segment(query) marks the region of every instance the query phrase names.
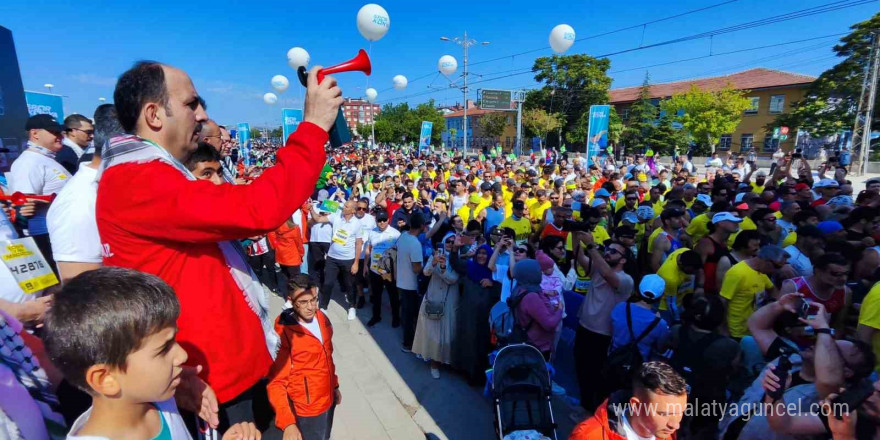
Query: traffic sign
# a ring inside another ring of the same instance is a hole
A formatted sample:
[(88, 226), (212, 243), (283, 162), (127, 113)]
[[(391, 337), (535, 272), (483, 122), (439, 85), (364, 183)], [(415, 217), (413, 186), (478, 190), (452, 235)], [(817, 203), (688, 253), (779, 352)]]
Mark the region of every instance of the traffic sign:
[(774, 128), (772, 136), (773, 139), (778, 139), (780, 134), (780, 128), (776, 127), (778, 128)]
[(492, 110), (511, 110), (512, 106), (511, 104), (512, 96), (511, 91), (499, 90), (482, 90), (481, 105), (479, 106), (483, 109)]
[(780, 132), (782, 135), (786, 135), (789, 133), (789, 129), (787, 126), (784, 126), (780, 127)]

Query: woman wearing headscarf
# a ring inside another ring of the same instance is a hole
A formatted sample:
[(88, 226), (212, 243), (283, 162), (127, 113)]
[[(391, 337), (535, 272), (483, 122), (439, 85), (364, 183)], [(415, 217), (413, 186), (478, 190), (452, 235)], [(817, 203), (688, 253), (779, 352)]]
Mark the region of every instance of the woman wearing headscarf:
[(421, 305), (411, 352), (418, 354), (431, 361), (431, 374), (433, 378), (440, 379), (440, 364), (452, 365), (452, 349), (455, 338), (455, 334), (459, 301), (458, 284), (459, 276), (448, 263), (448, 257), (453, 248), (455, 234), (449, 233), (443, 237), (442, 244), (428, 260), (423, 270), (423, 274), (430, 279), (424, 299)]
[(453, 360), (456, 367), (463, 371), (471, 385), (481, 385), (485, 379), (485, 371), (488, 361), (487, 356), (491, 349), (490, 339), (489, 314), (491, 308), (500, 298), (500, 284), (494, 282), (492, 272), (487, 265), (494, 251), (487, 244), (479, 247), (472, 258), (466, 260), (458, 255), (458, 250), (464, 245), (460, 235), (455, 240), (449, 259), (451, 266), (461, 276), (463, 289), (457, 319), (456, 337), (461, 343), (456, 344)]
[(513, 297), (523, 296), (516, 310), (516, 318), (519, 325), (526, 330), (528, 337), (528, 342), (538, 348), (544, 356), (545, 360), (549, 361), (554, 345), (557, 327), (563, 316), (563, 304), (559, 299), (559, 294), (552, 295), (544, 294), (541, 289), (542, 275), (541, 268), (537, 260), (531, 259), (526, 259), (516, 263), (514, 267), (515, 290)]

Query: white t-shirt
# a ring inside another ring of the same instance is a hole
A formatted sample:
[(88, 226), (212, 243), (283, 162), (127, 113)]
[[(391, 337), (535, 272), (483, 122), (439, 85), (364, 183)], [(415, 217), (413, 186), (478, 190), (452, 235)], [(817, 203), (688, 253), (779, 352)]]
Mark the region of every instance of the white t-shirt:
[(805, 255), (794, 245), (790, 245), (784, 249), (789, 256), (788, 262), (799, 276), (809, 276), (813, 274), (813, 266), (809, 257)]
[(372, 246), (370, 268), (374, 273), (379, 274), (378, 269), (378, 265), (384, 253), (389, 249), (395, 246), (400, 235), (398, 230), (387, 225), (385, 231), (380, 231), (378, 227), (375, 227), (367, 233), (367, 238), (364, 243)]
[[(13, 163), (8, 174), (8, 186), (10, 192), (20, 192), (25, 194), (46, 195), (58, 193), (70, 179), (70, 176), (65, 168), (52, 158), (34, 150), (28, 149), (23, 152)], [(38, 209), (28, 222), (29, 235), (40, 235), (48, 233), (46, 225), (46, 214), (48, 206)]]
[(363, 218), (360, 218), (362, 236), (361, 236), (363, 243), (363, 248), (361, 254), (361, 259), (364, 259), (366, 257), (367, 247), (367, 241), (369, 232), (377, 226), (375, 218), (372, 214), (365, 214)]
[(467, 203), (468, 197), (467, 193), (461, 196), (456, 195), (452, 197), (451, 206), (452, 204), (452, 210), (451, 212), (455, 213)]
[(305, 322), (301, 320), (298, 322), (305, 328), (323, 344), (323, 336), (320, 327), (318, 314), (322, 312), (318, 311), (311, 321), (312, 322)]
[(340, 260), (353, 260), (356, 255), (355, 249), (356, 239), (362, 238), (361, 221), (353, 214), (349, 220), (344, 219), (340, 210), (330, 215), (330, 219), (333, 227), (333, 233), (330, 247), (328, 253), (328, 257)]
[[(160, 412), (165, 424), (169, 429), (171, 438), (175, 440), (192, 440), (184, 421), (179, 412), (175, 402), (174, 398), (165, 401), (154, 403)], [(94, 436), (79, 436), (75, 434), (88, 422), (92, 409), (91, 407), (85, 412), (79, 416), (72, 426), (67, 436), (67, 440), (110, 440), (104, 437)]]
[(423, 263), (423, 256), (421, 244), (417, 238), (408, 232), (402, 234), (397, 241), (398, 255), (396, 267), (396, 286), (400, 289), (413, 290), (417, 290), (418, 286), (417, 275), (413, 270), (412, 263)]
[(47, 216), (47, 224), (52, 244), (52, 248), (55, 260), (61, 262), (102, 263), (102, 247), (96, 223), (95, 209), (97, 185), (95, 181), (98, 171), (85, 163), (81, 163), (77, 172), (60, 192), (50, 207)]

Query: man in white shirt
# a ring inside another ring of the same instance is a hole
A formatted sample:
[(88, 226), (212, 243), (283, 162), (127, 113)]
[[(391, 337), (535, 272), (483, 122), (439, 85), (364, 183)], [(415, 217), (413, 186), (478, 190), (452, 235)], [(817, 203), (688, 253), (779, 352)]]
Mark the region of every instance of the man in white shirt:
[(64, 119), (64, 125), (65, 129), (62, 149), (56, 155), (56, 161), (66, 168), (70, 174), (75, 174), (78, 169), (80, 159), (85, 151), (93, 140), (95, 130), (92, 122), (85, 116), (78, 114), (73, 114)]
[(395, 275), (396, 285), (401, 297), (401, 323), (403, 327), (403, 340), (402, 351), (411, 352), (421, 299), (418, 293), (418, 275), (422, 270), (424, 258), (421, 244), (417, 236), (425, 230), (426, 222), (424, 217), (420, 211), (416, 211), (410, 216), (409, 225), (410, 229), (401, 235), (397, 242), (398, 250)]
[(367, 232), (365, 244), (367, 251), (363, 272), (368, 279), (371, 291), (372, 316), (367, 325), (371, 327), (381, 321), (382, 291), (387, 288), (391, 306), (392, 318), (392, 328), (397, 328), (400, 324), (400, 300), (396, 285), (393, 278), (394, 273), (389, 273), (380, 267), (383, 255), (390, 249), (395, 246), (400, 234), (398, 230), (389, 226), (389, 215), (383, 210), (379, 210), (375, 218), (377, 226)]
[(349, 308), (348, 319), (353, 321), (356, 317), (356, 295), (353, 284), (353, 276), (358, 271), (360, 258), (363, 248), (363, 234), (360, 221), (355, 215), (356, 204), (355, 200), (349, 200), (343, 206), (342, 210), (327, 216), (320, 216), (313, 210), (313, 218), (320, 223), (331, 223), (333, 227), (333, 233), (324, 268), (324, 285), (319, 296), (321, 309), (326, 310), (336, 287), (341, 285), (341, 289), (345, 293)]
[[(55, 160), (55, 155), (62, 147), (62, 134), (63, 128), (52, 115), (41, 114), (30, 117), (27, 122), (25, 128), (29, 136), (28, 147), (13, 163), (9, 172), (8, 187), (10, 192), (20, 192), (27, 195), (48, 195), (58, 193), (70, 179), (70, 173)], [(39, 202), (35, 212), (28, 220), (28, 233), (34, 240), (48, 263), (57, 271), (54, 260), (46, 222), (46, 217), (49, 207), (48, 203)]]
[(58, 268), (62, 284), (80, 273), (101, 267), (103, 249), (97, 229), (95, 214), (95, 205), (97, 194), (96, 178), (98, 168), (101, 162), (101, 152), (104, 145), (113, 135), (124, 132), (117, 118), (115, 106), (111, 104), (103, 104), (96, 109), (94, 117), (96, 130), (94, 155), (91, 162), (79, 164), (79, 170), (63, 189), (58, 194), (47, 213), (47, 224), (53, 252)]
[(367, 244), (366, 244), (368, 233), (376, 227), (376, 221), (374, 216), (368, 212), (370, 204), (369, 199), (365, 197), (361, 197), (356, 204), (356, 208), (355, 215), (361, 223), (363, 247), (358, 265), (360, 269), (354, 276), (354, 283), (357, 295), (356, 304), (357, 309), (363, 308), (365, 301), (365, 292), (369, 286), (366, 276), (364, 259), (367, 254)]

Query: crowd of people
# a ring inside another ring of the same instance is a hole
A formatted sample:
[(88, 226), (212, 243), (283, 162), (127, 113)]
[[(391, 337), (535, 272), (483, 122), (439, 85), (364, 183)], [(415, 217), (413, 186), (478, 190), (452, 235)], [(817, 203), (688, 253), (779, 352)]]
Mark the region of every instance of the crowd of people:
[[(778, 152), (769, 167), (759, 167), (755, 157), (711, 156), (702, 172), (683, 154), (664, 165), (653, 153), (591, 158), (552, 151), (514, 158), (439, 151), (403, 151), (393, 146), (329, 148), (325, 144), (343, 98), (332, 77), (318, 84), (310, 73), (303, 123), (285, 142), (255, 141), (246, 158), (227, 128), (213, 121), (186, 72), (156, 62), (140, 62), (119, 77), (112, 104), (100, 105), (91, 119), (76, 114), (60, 122), (45, 114), (27, 120), (28, 147), (12, 164), (4, 192), (27, 197), (4, 204), (2, 228), (6, 241), (29, 237), (62, 284), (31, 294), (5, 266), (0, 269), (0, 378), (0, 425), (15, 438), (182, 438), (217, 428), (228, 439), (330, 439), (335, 406), (343, 401), (333, 361), (332, 326), (326, 311), (334, 300), (346, 309), (349, 321), (363, 317), (368, 327), (400, 328), (400, 349), (426, 360), (425, 375), (458, 374), (474, 387), (485, 384), (491, 352), (508, 343), (530, 343), (553, 366), (562, 350), (573, 360), (578, 392), (553, 384), (553, 393), (576, 395), (574, 440), (655, 438), (734, 439), (769, 438), (880, 439), (880, 386), (876, 373), (880, 344), (880, 179), (870, 179), (856, 195), (844, 159), (832, 154), (814, 170), (799, 154)], [(268, 307), (267, 289), (287, 301), (277, 318)], [(851, 405), (845, 414), (809, 410), (815, 405), (829, 409), (842, 400)], [(795, 413), (768, 410), (780, 405), (800, 408)]]

